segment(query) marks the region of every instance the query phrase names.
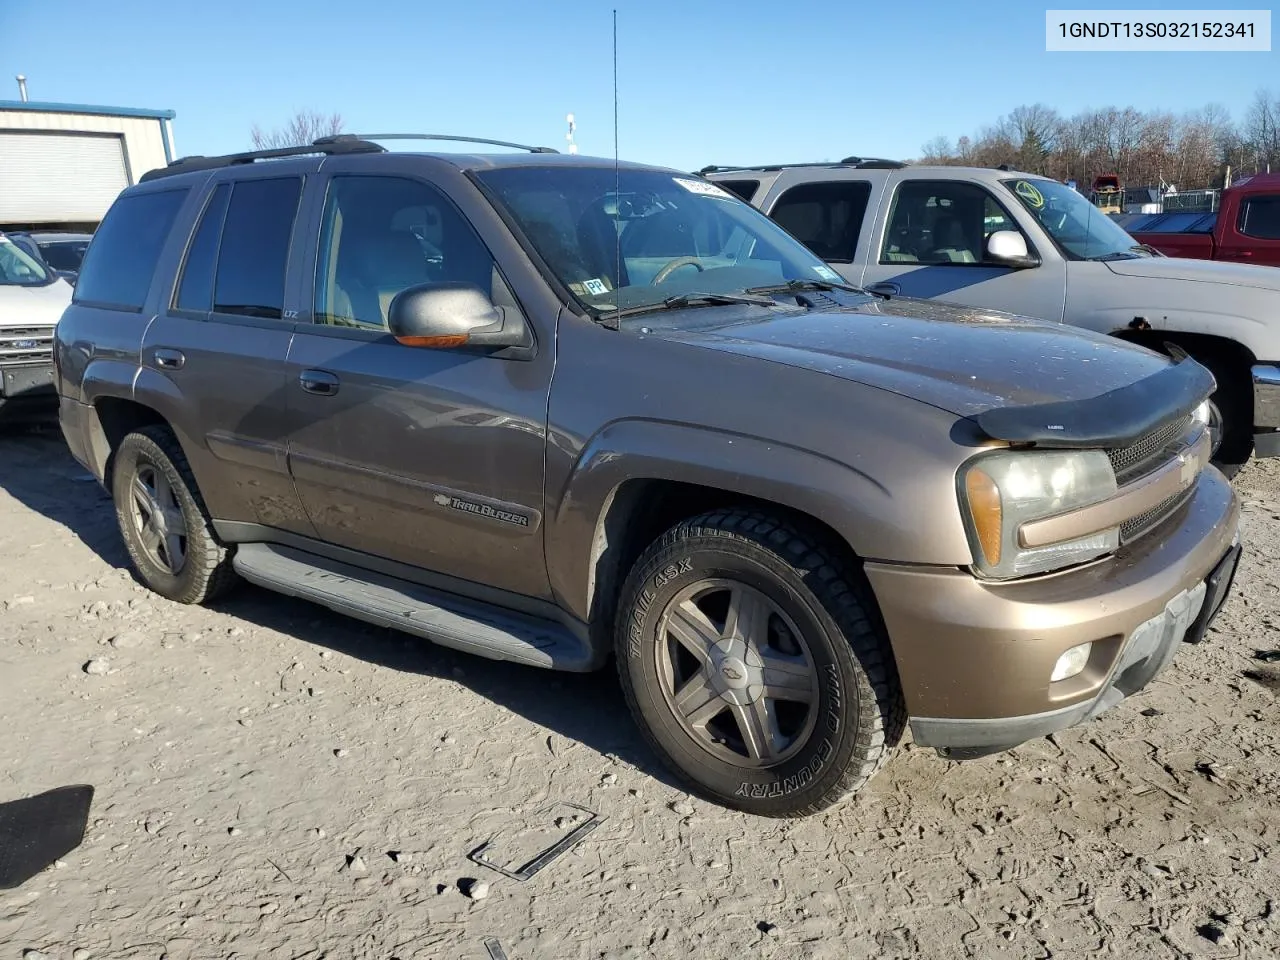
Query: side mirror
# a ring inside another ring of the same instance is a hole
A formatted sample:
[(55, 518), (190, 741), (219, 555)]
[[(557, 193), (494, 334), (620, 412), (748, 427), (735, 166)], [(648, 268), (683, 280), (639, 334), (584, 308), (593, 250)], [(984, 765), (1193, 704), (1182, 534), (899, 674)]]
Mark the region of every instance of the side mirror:
[(987, 259), (999, 265), (1021, 269), (1040, 266), (1040, 258), (1030, 255), (1025, 239), (1019, 231), (1003, 230), (992, 233), (987, 242)]
[(525, 321), (515, 309), (495, 305), (478, 286), (462, 282), (438, 282), (406, 288), (394, 297), (389, 308), (389, 326), (391, 334), (403, 345), (439, 349), (450, 349), (467, 346), (495, 348), (533, 346)]

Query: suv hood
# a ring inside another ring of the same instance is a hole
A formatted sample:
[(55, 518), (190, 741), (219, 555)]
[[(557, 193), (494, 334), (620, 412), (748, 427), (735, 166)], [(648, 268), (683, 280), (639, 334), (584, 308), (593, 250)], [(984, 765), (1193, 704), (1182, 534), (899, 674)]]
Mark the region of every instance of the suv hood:
[(1113, 338), (1062, 324), (896, 296), (892, 301), (874, 301), (850, 307), (785, 314), (699, 329), (662, 330), (660, 335), (710, 349), (759, 358), (857, 382), (922, 401), (959, 416), (973, 416), (994, 409), (1092, 399), (1133, 384), (1170, 368), (1170, 362), (1160, 355)]
[(59, 278), (52, 283), (37, 287), (12, 285), (0, 285), (0, 329), (34, 327), (54, 327), (71, 300), (72, 288), (65, 280)]
[(1116, 275), (1150, 279), (1187, 281), (1249, 287), (1280, 292), (1280, 270), (1267, 266), (1167, 257), (1144, 257), (1133, 259), (1105, 261), (1105, 265)]

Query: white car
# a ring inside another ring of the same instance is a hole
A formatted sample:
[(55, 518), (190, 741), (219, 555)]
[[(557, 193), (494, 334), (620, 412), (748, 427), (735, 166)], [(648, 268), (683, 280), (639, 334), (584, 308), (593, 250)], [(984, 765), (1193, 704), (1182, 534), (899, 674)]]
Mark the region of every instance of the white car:
[(888, 160), (851, 157), (839, 163), (703, 168), (706, 177), (768, 214), (830, 264), (832, 278), (892, 297), (937, 299), (987, 311), (1000, 311), (1077, 325), (1164, 352), (1179, 348), (1210, 369), (1215, 378), (1216, 463), (1229, 475), (1251, 456), (1280, 457), (1280, 268), (1166, 257), (1138, 242), (1078, 192), (1046, 177), (999, 168), (916, 166)]
[(4, 235), (0, 233), (0, 417), (6, 420), (57, 417), (57, 396), (53, 384), (52, 338), (55, 326), (71, 300), (72, 287), (44, 263), (33, 258)]

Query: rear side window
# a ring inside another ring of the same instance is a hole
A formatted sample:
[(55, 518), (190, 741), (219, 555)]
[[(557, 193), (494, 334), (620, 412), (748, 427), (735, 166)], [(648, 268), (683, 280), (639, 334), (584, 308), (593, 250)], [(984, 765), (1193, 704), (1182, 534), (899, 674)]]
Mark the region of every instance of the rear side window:
[(759, 180), (750, 179), (746, 180), (717, 181), (717, 185), (735, 194), (744, 200), (750, 202), (760, 184)]
[(219, 241), (227, 211), (231, 188), (229, 184), (223, 182), (215, 190), (202, 215), (186, 256), (176, 304), (178, 309), (205, 312), (211, 310), (215, 270)]
[(1238, 226), (1239, 232), (1247, 236), (1261, 239), (1280, 240), (1280, 195), (1268, 195), (1246, 198), (1242, 204)]
[(119, 198), (113, 205), (95, 234), (85, 257), (75, 289), (74, 302), (141, 312), (146, 299), (161, 251), (188, 191), (184, 189), (142, 193)]
[(214, 312), (278, 319), (282, 317), (286, 268), (292, 231), (301, 192), (301, 178), (285, 178), (248, 180), (235, 183), (227, 210), (217, 260), (213, 307)]
[(801, 184), (784, 192), (772, 209), (771, 217), (824, 260), (835, 262), (851, 262), (855, 259), (858, 239), (871, 191), (871, 184), (866, 181), (833, 181), (824, 183)]

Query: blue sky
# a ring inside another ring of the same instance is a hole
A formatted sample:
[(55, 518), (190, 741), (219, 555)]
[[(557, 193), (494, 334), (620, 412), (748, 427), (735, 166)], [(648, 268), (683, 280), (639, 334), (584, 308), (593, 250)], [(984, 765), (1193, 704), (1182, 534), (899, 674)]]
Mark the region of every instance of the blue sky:
[(856, 154), (912, 158), (931, 137), (969, 134), (1022, 103), (1044, 102), (1065, 113), (1105, 104), (1177, 111), (1219, 102), (1239, 118), (1258, 88), (1268, 84), (1280, 96), (1280, 53), (1045, 53), (1043, 5), (1024, 2), (931, 2), (879, 4), (746, 0), (724, 5), (646, 0), (458, 3), (427, 0), (220, 0), (215, 4), (119, 0), (109, 3), (69, 0), (60, 4), (22, 3), (0, 7), (0, 99), (16, 98), (15, 74), (26, 74), (31, 99), (174, 109), (177, 153), (215, 153), (247, 148), (251, 125), (280, 126), (299, 108), (341, 113), (349, 131), (458, 133), (564, 147), (565, 113), (575, 112), (581, 153), (613, 155), (611, 9), (619, 9), (620, 152), (624, 158), (690, 168), (715, 163), (823, 160)]

